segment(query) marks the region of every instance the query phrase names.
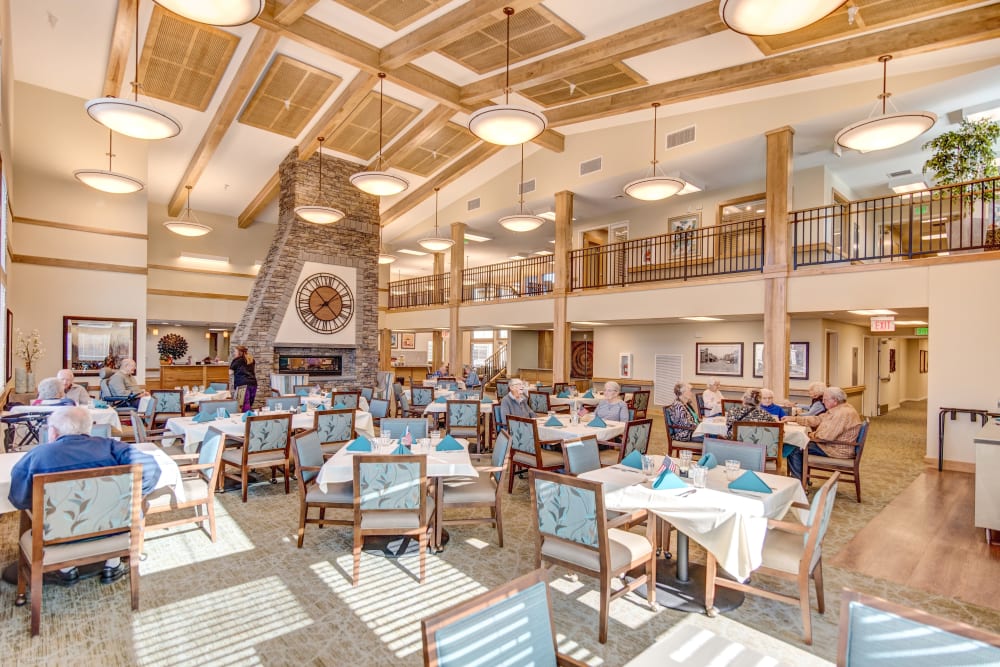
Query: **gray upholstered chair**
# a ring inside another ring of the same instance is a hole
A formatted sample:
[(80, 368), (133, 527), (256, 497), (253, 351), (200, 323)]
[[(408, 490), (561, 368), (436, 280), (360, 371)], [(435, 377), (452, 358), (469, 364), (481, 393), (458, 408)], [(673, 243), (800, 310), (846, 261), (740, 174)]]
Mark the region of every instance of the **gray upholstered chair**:
[(727, 460), (739, 460), (743, 470), (752, 470), (756, 472), (764, 472), (766, 453), (764, 443), (743, 442), (718, 438), (711, 436), (706, 436), (704, 440), (703, 456), (711, 453), (720, 465)]
[[(169, 456), (179, 462), (183, 461), (190, 462), (197, 458), (198, 454), (185, 452), (183, 445), (184, 435), (168, 432), (163, 429), (148, 430), (145, 422), (136, 410), (130, 410), (133, 433), (134, 443), (152, 443), (158, 446)], [(171, 443), (165, 445), (165, 441)]]
[(278, 397), (268, 397), (265, 402), (265, 406), (271, 410), (298, 411), (301, 404), (300, 397), (296, 396), (280, 396)]
[[(251, 469), (270, 468), (272, 473), (272, 483), (274, 483), (277, 469), (282, 469), (285, 483), (285, 493), (289, 494), (289, 440), (291, 432), (291, 414), (270, 414), (247, 417), (243, 446), (225, 450), (222, 457), (224, 475), (241, 481), (243, 502), (247, 501), (248, 476)], [(225, 474), (228, 467), (238, 468), (238, 476)], [(220, 488), (224, 481), (220, 478)]]
[[(502, 432), (497, 438), (490, 458), (485, 465), (476, 465), (479, 474), (475, 477), (449, 477), (444, 479), (441, 485), (442, 494), (438, 501), (440, 503), (439, 514), (440, 520), (435, 523), (435, 545), (440, 548), (442, 536), (443, 525), (453, 525), (489, 523), (495, 526), (498, 534), (498, 545), (503, 548), (503, 538), (500, 491), (504, 473), (508, 472), (507, 468), (510, 438), (506, 432)], [(444, 513), (449, 509), (459, 509), (464, 510), (468, 508), (488, 508), (491, 512), (489, 517), (473, 517), (463, 510), (461, 517), (448, 518)]]
[(445, 420), (446, 432), (454, 437), (460, 437), (476, 441), (478, 452), (481, 441), (480, 418), (480, 403), (476, 400), (449, 400), (446, 404)]
[[(297, 473), (297, 481), (300, 497), (300, 512), (297, 543), (298, 549), (303, 547), (305, 524), (326, 525), (353, 525), (352, 518), (335, 519), (326, 517), (327, 509), (352, 511), (354, 495), (352, 482), (329, 484), (326, 492), (321, 490), (316, 482), (319, 471), (324, 463), (323, 451), (318, 433), (314, 428), (300, 433), (292, 437), (291, 450)], [(318, 509), (318, 517), (314, 518), (309, 516), (311, 509)]]
[(327, 455), (332, 455), (348, 442), (355, 437), (355, 410), (348, 408), (347, 409), (317, 410), (314, 414), (314, 428), (320, 441), (323, 453)]
[(563, 440), (562, 449), (565, 473), (574, 476), (601, 468), (601, 457), (596, 436), (588, 435), (575, 440)]
[(374, 397), (374, 388), (370, 387), (362, 387), (360, 390), (360, 395), (370, 404)]
[(823, 477), (815, 475), (816, 470), (828, 473), (838, 472), (846, 479), (854, 482), (857, 502), (860, 503), (861, 492), (860, 469), (860, 461), (863, 454), (870, 422), (866, 420), (858, 427), (856, 438), (843, 442), (812, 439), (818, 444), (838, 445), (839, 444), (854, 445), (854, 457), (849, 459), (812, 455), (806, 452), (803, 458), (802, 478), (804, 483), (808, 483), (811, 477)]
[(380, 423), (380, 434), (391, 433), (393, 438), (399, 439), (405, 436), (407, 430), (413, 438), (423, 438), (428, 437), (428, 429), (427, 420), (423, 418), (383, 418)]
[(537, 423), (534, 419), (512, 416), (508, 418), (508, 431), (511, 437), (511, 467), (508, 479), (508, 493), (512, 493), (514, 477), (519, 470), (537, 469), (542, 470), (556, 470), (561, 469), (564, 463), (561, 451), (545, 447), (561, 445), (562, 440), (542, 441), (538, 438)]
[(746, 422), (736, 421), (733, 426), (732, 440), (763, 445), (765, 452), (765, 468), (768, 463), (773, 463), (775, 472), (782, 469), (784, 435), (784, 422)]
[(236, 400), (212, 400), (210, 401), (203, 401), (198, 404), (198, 414), (206, 414), (215, 416), (220, 408), (226, 410), (230, 415), (234, 415), (240, 413), (240, 408)]

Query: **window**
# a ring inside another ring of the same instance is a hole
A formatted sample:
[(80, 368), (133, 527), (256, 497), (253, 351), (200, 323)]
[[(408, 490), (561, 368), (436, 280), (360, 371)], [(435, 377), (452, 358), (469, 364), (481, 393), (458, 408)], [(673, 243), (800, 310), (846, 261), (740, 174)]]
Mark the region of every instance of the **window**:
[(503, 339), (507, 339), (509, 334), (509, 330), (505, 329), (502, 329), (498, 331), (498, 338)]
[(480, 339), (492, 340), (494, 336), (492, 330), (474, 330), (472, 333), (472, 339)]
[(493, 353), (493, 343), (473, 343), (472, 346), (471, 355), (472, 365), (475, 367), (482, 367), (485, 361), (491, 357)]

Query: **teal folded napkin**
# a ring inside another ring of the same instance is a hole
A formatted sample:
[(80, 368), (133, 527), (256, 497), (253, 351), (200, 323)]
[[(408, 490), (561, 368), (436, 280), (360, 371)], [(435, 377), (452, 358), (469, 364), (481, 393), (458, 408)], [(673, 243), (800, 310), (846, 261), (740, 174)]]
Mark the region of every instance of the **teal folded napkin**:
[(642, 456), (639, 451), (634, 450), (622, 459), (621, 464), (638, 469), (642, 470)]
[(568, 391), (565, 390), (561, 391), (557, 394), (558, 399), (559, 398), (570, 398), (570, 395)]
[(595, 414), (591, 421), (590, 421), (588, 425), (593, 428), (603, 428), (607, 427), (606, 422), (599, 416)]
[(326, 405), (323, 403), (321, 403), (317, 405), (315, 409), (318, 411), (322, 411), (327, 409)]
[(307, 396), (309, 395), (309, 391), (310, 390), (301, 388), (295, 391), (296, 395), (301, 397), (303, 396)]
[(347, 451), (368, 452), (372, 452), (372, 443), (364, 436), (359, 436), (346, 446)]
[(458, 451), (464, 449), (460, 443), (454, 438), (450, 434), (446, 434), (436, 446), (436, 451)]
[(749, 491), (768, 494), (773, 493), (771, 489), (753, 470), (748, 470), (739, 477), (728, 485), (730, 489)]
[(97, 409), (104, 409), (108, 408), (108, 404), (104, 401), (96, 398), (93, 402), (93, 407)]
[(447, 403), (448, 399), (448, 398), (444, 396), (440, 396), (435, 399), (435, 403)]
[(708, 453), (701, 457), (698, 462), (698, 466), (708, 469), (712, 469), (718, 465), (718, 462), (715, 457), (713, 453)]
[(661, 490), (686, 488), (689, 486), (675, 474), (671, 470), (667, 469), (662, 472), (652, 485), (652, 489)]
[(488, 396), (484, 396), (481, 400), (481, 403), (485, 403), (489, 404), (494, 402), (492, 398)]
[(592, 390), (588, 390), (583, 396), (583, 398), (587, 398), (590, 399), (594, 398), (594, 396)]
[(547, 421), (544, 424), (544, 426), (555, 427), (560, 427), (563, 425), (558, 418), (553, 415), (549, 417)]
[(413, 453), (409, 448), (402, 444), (400, 444), (390, 453), (393, 455), (409, 455)]
[(299, 410), (302, 414), (303, 413), (307, 412), (308, 406), (305, 404), (301, 404)]
[(256, 413), (252, 410), (250, 410), (243, 414), (242, 421), (246, 422), (248, 417), (256, 416)]
[(210, 413), (198, 413), (193, 419), (193, 423), (205, 423), (213, 421), (215, 418), (214, 414)]
[(222, 408), (222, 418), (228, 418), (231, 416), (228, 410), (224, 408)]
[(203, 392), (207, 395), (210, 395), (218, 393), (216, 389), (210, 387)]

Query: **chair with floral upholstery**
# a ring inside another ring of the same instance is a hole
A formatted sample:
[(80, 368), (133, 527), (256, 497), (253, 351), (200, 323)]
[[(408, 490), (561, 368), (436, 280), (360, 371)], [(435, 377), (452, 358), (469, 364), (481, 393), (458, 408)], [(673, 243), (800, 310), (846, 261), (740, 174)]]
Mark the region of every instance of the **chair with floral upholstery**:
[(331, 399), (331, 406), (335, 409), (348, 409), (357, 410), (360, 403), (360, 392), (332, 392)]
[(609, 446), (609, 449), (601, 449), (601, 465), (608, 466), (620, 463), (622, 459), (633, 451), (637, 451), (642, 455), (647, 454), (652, 428), (652, 419), (637, 419), (628, 422), (621, 442), (609, 441), (599, 441), (600, 445)]
[[(439, 520), (435, 522), (435, 547), (441, 548), (443, 525), (456, 525), (486, 523), (494, 525), (498, 535), (498, 545), (503, 548), (503, 536), (501, 510), (501, 490), (504, 473), (510, 474), (507, 469), (510, 437), (504, 430), (497, 438), (490, 458), (481, 462), (474, 460), (478, 473), (477, 477), (444, 477), (440, 487), (442, 492), (439, 498)], [(443, 513), (450, 508), (463, 510), (474, 507), (489, 508), (490, 517), (470, 517), (467, 512), (463, 512), (461, 518), (446, 518)]]
[(646, 390), (638, 390), (633, 392), (629, 407), (634, 410), (634, 416), (631, 418), (646, 419), (650, 396), (650, 391)]
[[(618, 528), (643, 521), (648, 513), (644, 510), (622, 515), (608, 521), (601, 483), (545, 471), (531, 470), (529, 476), (533, 520), (536, 534), (536, 567), (560, 566), (598, 578), (600, 583), (599, 643), (606, 643), (610, 601), (641, 587), (646, 587), (648, 606), (656, 608), (656, 585), (650, 585), (656, 581), (655, 521), (648, 521), (646, 536)], [(638, 568), (644, 568), (645, 572), (615, 591), (611, 590), (611, 579)]]
[(509, 380), (496, 380), (496, 395), (498, 400), (502, 400), (502, 399), (509, 391)]
[[(290, 492), (289, 479), (289, 440), (291, 432), (292, 415), (286, 413), (251, 416), (247, 418), (243, 446), (225, 450), (222, 457), (224, 477), (240, 480), (242, 485), (242, 501), (247, 503), (247, 493), (249, 469), (270, 468), (272, 474), (271, 483), (276, 483), (276, 472), (280, 467), (283, 471), (286, 495)], [(227, 474), (227, 467), (239, 468), (239, 475)], [(225, 480), (220, 478), (220, 491)]]
[(481, 439), (480, 428), (480, 402), (475, 400), (449, 400), (446, 405), (445, 420), (446, 432), (454, 437), (460, 437), (476, 441), (477, 452), (480, 448)]
[[(332, 483), (327, 485), (327, 492), (322, 491), (317, 484), (317, 476), (324, 463), (324, 454), (316, 428), (293, 435), (291, 450), (297, 473), (297, 480), (300, 496), (300, 513), (297, 543), (298, 549), (303, 547), (305, 524), (353, 526), (352, 518), (328, 519), (325, 514), (328, 509), (353, 511), (353, 482)], [(319, 509), (318, 518), (309, 517), (310, 509)]]
[(537, 429), (538, 423), (534, 419), (518, 417), (511, 415), (508, 419), (508, 431), (511, 437), (511, 467), (508, 479), (508, 493), (512, 493), (515, 475), (520, 471), (529, 469), (550, 470), (558, 470), (564, 466), (562, 451), (550, 448), (561, 445), (562, 440), (540, 441)]
[(733, 426), (732, 440), (763, 445), (765, 449), (765, 466), (772, 463), (776, 472), (781, 471), (783, 466), (783, 452), (784, 422), (746, 422), (736, 421)]
[(353, 565), (352, 584), (356, 586), (359, 580), (361, 551), (365, 537), (380, 535), (409, 536), (417, 539), (419, 546), (419, 582), (423, 583), (425, 577), (429, 527), (434, 505), (428, 501), (426, 469), (427, 455), (370, 455), (353, 457), (354, 498)]
[(116, 557), (128, 557), (132, 610), (139, 608), (139, 575), (140, 545), (142, 530), (142, 465), (101, 467), (35, 475), (32, 481), (32, 508), (30, 514), (25, 510), (21, 516), (22, 533), (19, 540), (18, 575), (16, 606), (26, 605), (26, 589), (30, 587), (31, 605), (30, 631), (32, 636), (39, 634), (42, 600), (43, 574), (59, 569), (103, 561)]
[(434, 387), (413, 386), (411, 389), (410, 402), (410, 411), (416, 411), (423, 412), (424, 408), (435, 400), (435, 391)]
[(147, 427), (151, 429), (162, 427), (170, 417), (184, 417), (184, 406), (182, 398), (183, 390), (151, 390), (151, 398), (148, 404), (147, 413), (148, 417)]
[(551, 392), (539, 391), (528, 391), (528, 407), (537, 414), (545, 414), (551, 411), (556, 412), (569, 412), (569, 405), (559, 405), (553, 406), (550, 401), (551, 396)]
[(348, 408), (347, 409), (317, 410), (314, 414), (314, 427), (320, 442), (324, 455), (332, 455), (348, 442), (355, 437), (355, 410)]
[(565, 440), (562, 445), (562, 450), (564, 461), (564, 469), (566, 474), (576, 476), (599, 469), (602, 465), (597, 437), (591, 434), (572, 440)]

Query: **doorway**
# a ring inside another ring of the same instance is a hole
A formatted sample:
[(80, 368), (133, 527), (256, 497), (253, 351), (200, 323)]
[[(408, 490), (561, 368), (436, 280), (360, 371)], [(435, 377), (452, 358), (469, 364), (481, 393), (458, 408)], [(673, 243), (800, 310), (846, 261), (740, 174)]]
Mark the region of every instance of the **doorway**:
[(826, 331), (826, 344), (825, 375), (827, 386), (842, 386), (840, 382), (839, 363), (839, 334), (835, 331)]

